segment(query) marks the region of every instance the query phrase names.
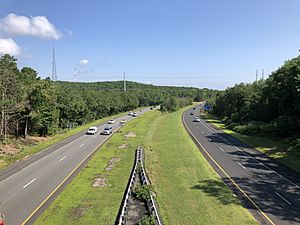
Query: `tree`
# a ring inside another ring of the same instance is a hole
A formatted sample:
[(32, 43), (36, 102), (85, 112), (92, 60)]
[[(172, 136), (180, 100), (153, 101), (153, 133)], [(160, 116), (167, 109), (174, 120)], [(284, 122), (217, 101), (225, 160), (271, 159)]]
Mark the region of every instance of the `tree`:
[(18, 101), (20, 98), (20, 83), (18, 77), (19, 71), (17, 67), (16, 60), (15, 58), (6, 54), (0, 58), (0, 92), (1, 100), (0, 102), (1, 114), (0, 135), (2, 140), (5, 142), (7, 137), (9, 120), (13, 117), (17, 110), (19, 106)]

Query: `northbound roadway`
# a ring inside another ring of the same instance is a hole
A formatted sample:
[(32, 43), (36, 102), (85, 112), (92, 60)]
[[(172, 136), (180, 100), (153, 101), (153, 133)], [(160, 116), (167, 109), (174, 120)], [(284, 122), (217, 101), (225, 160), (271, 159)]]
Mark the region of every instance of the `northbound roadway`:
[[(36, 160), (32, 160), (28, 163), (23, 165), (14, 165), (6, 170), (0, 172), (0, 212), (5, 214), (6, 218), (6, 225), (32, 224), (36, 218), (38, 213), (40, 214), (45, 203), (49, 204), (49, 200), (53, 200), (53, 196), (58, 189), (62, 187), (68, 179), (74, 175), (78, 170), (90, 157), (109, 136), (99, 135), (107, 124), (103, 123), (98, 126), (98, 132), (94, 135), (87, 135), (82, 133), (66, 143), (56, 145), (55, 149), (50, 150), (45, 153), (40, 153), (36, 156)], [(115, 118), (116, 122), (112, 125), (114, 133), (120, 127), (120, 121), (124, 119), (131, 121), (133, 117), (126, 115)], [(140, 115), (148, 111), (148, 109), (143, 109), (137, 113)]]
[[(280, 165), (260, 152), (242, 143), (218, 129), (211, 124), (202, 119), (198, 122), (193, 122), (195, 113), (199, 114), (201, 106), (197, 106), (196, 110), (190, 109), (183, 113), (183, 123), (205, 157), (210, 162), (226, 184), (232, 188), (236, 194), (240, 196), (246, 206), (261, 223), (266, 224), (278, 224), (282, 225), (289, 224), (300, 224), (300, 187), (295, 181), (276, 171), (272, 168), (280, 168)], [(300, 174), (297, 174), (293, 177), (298, 178)], [(189, 115), (192, 111), (194, 115)], [(290, 174), (295, 174), (292, 170)]]

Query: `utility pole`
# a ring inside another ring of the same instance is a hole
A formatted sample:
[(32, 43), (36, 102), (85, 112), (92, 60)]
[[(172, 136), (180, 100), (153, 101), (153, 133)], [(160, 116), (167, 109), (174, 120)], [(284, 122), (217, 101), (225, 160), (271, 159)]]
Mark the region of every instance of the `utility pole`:
[(258, 79), (258, 70), (256, 70), (256, 83)]
[(52, 81), (56, 81), (57, 79), (56, 64), (55, 53), (55, 49), (53, 45), (53, 53), (52, 68)]
[(125, 72), (123, 72), (123, 83), (124, 85), (123, 89), (124, 87), (124, 92), (128, 91), (126, 89), (126, 83)]
[(264, 80), (264, 69), (262, 69), (262, 80)]

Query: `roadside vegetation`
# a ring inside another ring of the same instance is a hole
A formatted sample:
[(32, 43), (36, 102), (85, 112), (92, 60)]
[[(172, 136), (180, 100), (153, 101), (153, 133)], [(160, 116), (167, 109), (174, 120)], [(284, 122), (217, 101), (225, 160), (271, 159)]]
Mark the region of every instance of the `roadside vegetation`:
[[(243, 140), (294, 169), (300, 171), (300, 73), (300, 56), (284, 62), (286, 63), (275, 71), (265, 80), (261, 80), (248, 84), (241, 83), (236, 85), (221, 92), (215, 98), (211, 98), (209, 101), (213, 106), (212, 114), (218, 117), (226, 127), (227, 131)], [(217, 120), (215, 124), (221, 126)]]
[[(83, 169), (57, 198), (38, 220), (36, 224), (48, 225), (53, 224), (94, 224), (109, 225), (114, 224), (123, 196), (134, 161), (135, 149), (140, 145), (144, 147), (146, 155), (146, 168), (152, 182), (151, 188), (156, 194), (158, 200), (159, 208), (165, 224), (178, 225), (220, 224), (220, 220), (224, 224), (257, 224), (249, 212), (241, 206), (239, 201), (225, 185), (199, 151), (184, 129), (181, 120), (182, 110), (172, 113), (163, 113), (155, 110), (135, 119), (122, 128), (121, 132), (115, 134), (93, 157)], [(145, 218), (142, 224), (151, 224), (151, 218)], [(115, 163), (110, 167), (112, 159)], [(96, 186), (95, 181), (99, 181)], [(146, 192), (141, 189), (141, 193)]]
[[(300, 173), (300, 153), (299, 149), (297, 150), (295, 143), (288, 138), (277, 138), (257, 136), (244, 134), (235, 131), (228, 128), (225, 123), (224, 123), (218, 118), (210, 114), (203, 114), (201, 117), (212, 124), (221, 129), (226, 133), (231, 135), (237, 139), (247, 144), (268, 155), (282, 163)], [(298, 148), (300, 148), (300, 145), (298, 145)]]
[(34, 148), (31, 152), (35, 152), (55, 142), (56, 138), (48, 137), (56, 134), (63, 133), (60, 137), (65, 137), (65, 130), (84, 125), (99, 119), (135, 109), (139, 107), (147, 106), (162, 105), (162, 109), (166, 111), (172, 111), (189, 104), (193, 101), (199, 101), (215, 95), (219, 92), (208, 89), (204, 89), (181, 87), (170, 87), (149, 85), (127, 81), (127, 92), (123, 91), (123, 81), (107, 82), (93, 82), (89, 83), (77, 82), (51, 81), (50, 78), (42, 79), (38, 76), (38, 72), (29, 67), (18, 68), (16, 59), (9, 55), (4, 55), (0, 57), (0, 103), (0, 167), (7, 165), (8, 161), (12, 162), (28, 155), (32, 150), (23, 150), (26, 146), (36, 145), (37, 140), (52, 139)]
[(32, 136), (25, 139), (17, 139), (12, 143), (6, 144), (6, 148), (7, 154), (0, 154), (0, 169), (4, 168), (11, 164), (15, 162), (26, 158), (42, 150), (44, 150), (52, 145), (57, 143), (79, 132), (83, 131), (87, 129), (92, 125), (99, 124), (114, 117), (122, 115), (126, 113), (121, 113), (116, 115), (108, 117), (103, 118), (98, 120), (81, 126), (77, 126), (76, 128), (69, 130), (66, 129), (58, 134), (45, 137), (34, 137)]

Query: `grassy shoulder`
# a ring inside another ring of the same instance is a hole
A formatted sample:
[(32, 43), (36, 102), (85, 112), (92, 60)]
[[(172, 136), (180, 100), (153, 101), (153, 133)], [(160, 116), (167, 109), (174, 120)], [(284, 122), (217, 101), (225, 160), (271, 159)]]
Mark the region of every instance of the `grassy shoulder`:
[(147, 144), (146, 153), (146, 167), (151, 180), (154, 185), (161, 214), (165, 224), (179, 225), (220, 224), (258, 224), (249, 212), (241, 206), (239, 201), (232, 193), (222, 181), (213, 169), (201, 154), (196, 146), (188, 135), (183, 126), (181, 120), (181, 116), (183, 109), (177, 112), (160, 116), (159, 120), (155, 121), (155, 131), (151, 133), (152, 136)]
[(202, 115), (202, 118), (211, 123), (218, 128), (223, 130), (226, 133), (231, 135), (237, 139), (249, 145), (266, 154), (282, 163), (300, 173), (300, 152), (290, 148), (290, 141), (287, 139), (276, 139), (265, 137), (261, 137), (241, 134), (227, 128), (225, 124), (221, 122), (221, 120), (214, 116), (210, 114)]
[[(154, 110), (134, 119), (121, 129), (121, 132), (116, 133), (111, 139), (102, 146), (100, 151), (98, 151), (83, 169), (57, 198), (38, 220), (36, 224), (41, 224), (45, 225), (49, 224), (94, 224), (109, 225), (114, 224), (123, 196), (134, 161), (135, 149), (140, 145), (147, 141), (149, 134), (154, 128), (154, 121), (159, 118), (160, 112)], [(100, 183), (99, 187), (92, 186), (97, 178)]]
[(54, 144), (55, 144), (77, 133), (89, 128), (90, 126), (101, 123), (112, 118), (114, 118), (125, 114), (127, 113), (120, 113), (120, 114), (109, 116), (111, 117), (105, 117), (90, 123), (88, 123), (82, 126), (79, 126), (71, 130), (66, 130), (61, 133), (51, 136), (48, 137), (41, 141), (29, 144), (30, 145), (24, 145), (19, 146), (20, 149), (14, 154), (4, 154), (0, 155), (0, 169), (4, 168), (10, 165), (19, 160), (21, 160), (27, 157), (47, 148)]

